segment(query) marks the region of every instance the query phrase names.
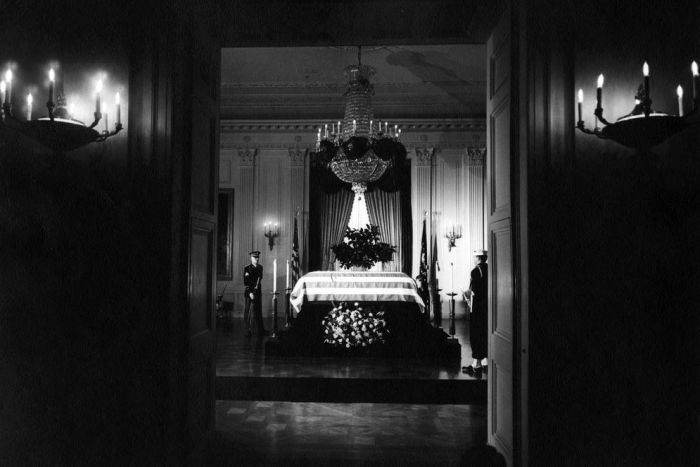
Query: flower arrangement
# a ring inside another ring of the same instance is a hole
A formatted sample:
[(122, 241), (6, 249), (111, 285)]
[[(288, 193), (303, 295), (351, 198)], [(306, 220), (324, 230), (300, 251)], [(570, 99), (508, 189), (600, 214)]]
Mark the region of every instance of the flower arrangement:
[(387, 243), (379, 242), (379, 228), (374, 225), (367, 225), (366, 228), (354, 229), (347, 227), (344, 241), (332, 246), (332, 250), (342, 267), (348, 269), (352, 267), (359, 267), (369, 269), (377, 262), (386, 262), (391, 261), (396, 250), (396, 248)]
[(382, 312), (365, 312), (356, 301), (353, 309), (346, 307), (345, 303), (341, 303), (330, 311), (322, 321), (324, 332), (324, 343), (346, 348), (357, 347), (366, 347), (376, 344), (384, 343), (388, 332)]

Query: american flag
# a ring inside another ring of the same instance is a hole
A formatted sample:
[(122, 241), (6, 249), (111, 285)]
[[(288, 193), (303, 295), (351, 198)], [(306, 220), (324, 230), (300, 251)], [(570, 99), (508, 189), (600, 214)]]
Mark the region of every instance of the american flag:
[(300, 276), (299, 246), (297, 218), (295, 216), (294, 223), (294, 230), (292, 248), (292, 257), (291, 261), (292, 275), (292, 286), (293, 288)]
[(424, 218), (423, 223), (423, 228), (421, 242), (421, 248), (419, 269), (419, 273), (417, 278), (419, 283), (418, 293), (428, 306), (429, 300), (428, 280), (427, 267), (427, 252), (426, 229), (426, 221)]

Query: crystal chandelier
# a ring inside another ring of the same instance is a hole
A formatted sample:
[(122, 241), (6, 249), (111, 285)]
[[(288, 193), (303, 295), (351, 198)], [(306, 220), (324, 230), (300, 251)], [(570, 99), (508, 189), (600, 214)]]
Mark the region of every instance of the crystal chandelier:
[(344, 96), (346, 100), (344, 119), (336, 123), (326, 124), (318, 128), (316, 149), (320, 161), (324, 164), (341, 180), (352, 185), (352, 190), (358, 195), (365, 192), (368, 183), (377, 181), (394, 162), (406, 155), (406, 148), (399, 142), (401, 131), (397, 125), (393, 125), (393, 133), (388, 122), (379, 122), (375, 124), (371, 99), (374, 89), (368, 78), (375, 73), (375, 68), (361, 64), (361, 47), (358, 47), (358, 63), (346, 67), (344, 71), (349, 80)]
[[(81, 147), (93, 142), (102, 142), (120, 132), (123, 128), (121, 120), (121, 104), (119, 92), (115, 96), (115, 121), (113, 131), (108, 128), (107, 113), (103, 111), (101, 96), (103, 81), (103, 77), (98, 78), (95, 83), (95, 105), (94, 120), (89, 126), (74, 118), (66, 103), (66, 99), (59, 90), (54, 103), (54, 96), (56, 73), (52, 67), (48, 73), (48, 98), (46, 103), (47, 115), (32, 120), (34, 98), (31, 93), (26, 96), (26, 102), (21, 116), (16, 116), (13, 110), (13, 69), (7, 68), (0, 81), (0, 101), (2, 105), (2, 117), (0, 125), (19, 132), (24, 135), (59, 153), (64, 153)], [(104, 128), (101, 132), (96, 128), (104, 117)]]

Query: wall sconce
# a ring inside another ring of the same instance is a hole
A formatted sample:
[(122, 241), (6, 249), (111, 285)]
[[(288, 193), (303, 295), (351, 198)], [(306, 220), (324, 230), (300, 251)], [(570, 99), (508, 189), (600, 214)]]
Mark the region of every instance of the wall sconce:
[[(86, 126), (83, 122), (73, 117), (66, 106), (66, 101), (62, 93), (58, 93), (54, 103), (54, 90), (56, 75), (52, 67), (48, 72), (49, 83), (48, 88), (48, 99), (46, 105), (48, 116), (32, 120), (32, 115), (34, 98), (31, 93), (26, 96), (26, 114), (21, 118), (16, 117), (13, 111), (13, 70), (9, 68), (1, 75), (0, 88), (0, 101), (2, 105), (2, 125), (6, 127), (17, 131), (51, 149), (58, 153), (62, 153), (79, 148), (93, 142), (103, 142), (123, 129), (121, 121), (121, 105), (119, 93), (115, 94), (115, 121), (114, 130), (109, 131), (106, 112), (101, 111), (101, 95), (103, 80), (102, 76), (95, 82), (95, 105), (94, 120), (90, 126)], [(104, 130), (100, 132), (94, 129), (103, 118), (105, 119)]]
[(268, 238), (268, 244), (271, 251), (274, 245), (274, 238), (279, 235), (278, 223), (271, 224), (273, 223), (264, 223), (264, 236)]
[[(604, 82), (603, 74), (599, 75), (597, 83), (597, 102), (594, 114), (596, 118), (594, 130), (585, 128), (582, 116), (583, 89), (578, 90), (578, 121), (576, 127), (584, 133), (591, 134), (603, 139), (611, 139), (625, 146), (638, 149), (647, 148), (660, 143), (683, 129), (690, 124), (687, 120), (688, 116), (697, 113), (700, 89), (700, 81), (697, 64), (694, 60), (691, 66), (693, 97), (693, 109), (688, 115), (684, 116), (683, 107), (683, 89), (679, 84), (677, 91), (679, 110), (677, 116), (654, 111), (651, 107), (649, 65), (645, 62), (642, 68), (644, 83), (640, 85), (635, 98), (635, 106), (631, 113), (620, 118), (615, 123), (611, 123), (603, 117), (602, 98), (602, 90)], [(599, 120), (605, 126), (601, 129), (597, 128)]]
[(451, 251), (452, 247), (456, 247), (456, 240), (462, 237), (462, 231), (461, 224), (452, 224), (449, 231), (445, 233), (445, 236), (448, 240), (448, 251)]

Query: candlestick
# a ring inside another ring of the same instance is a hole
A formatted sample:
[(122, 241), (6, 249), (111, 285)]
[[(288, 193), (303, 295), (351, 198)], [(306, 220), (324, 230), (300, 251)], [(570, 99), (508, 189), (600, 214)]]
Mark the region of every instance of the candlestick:
[(120, 98), (120, 94), (117, 92), (115, 96), (116, 112), (116, 124), (119, 125), (121, 124), (121, 117)]
[(104, 121), (104, 131), (107, 132), (109, 131), (108, 126), (108, 113), (106, 109), (105, 109), (103, 113)]
[(583, 91), (584, 90), (580, 89), (579, 88), (578, 95), (578, 121), (581, 122), (583, 121), (582, 114)]
[(5, 81), (7, 84), (6, 94), (6, 98), (5, 102), (11, 104), (12, 84), (13, 74), (11, 69), (8, 69), (5, 74)]
[(678, 84), (677, 91), (678, 100), (679, 114), (678, 114), (681, 118), (683, 115), (683, 91), (682, 87)]
[(55, 76), (55, 72), (53, 68), (52, 67), (49, 71), (49, 95), (48, 102), (53, 104), (54, 88)]
[(604, 82), (604, 78), (603, 74), (600, 74), (597, 81), (597, 93), (596, 95), (597, 99), (597, 103), (596, 108), (597, 110), (602, 108), (602, 89)]
[(699, 83), (700, 79), (700, 75), (698, 71), (698, 65), (696, 61), (693, 61), (691, 65), (691, 70), (693, 77), (693, 96), (694, 106), (697, 106), (698, 100), (699, 99), (698, 92), (698, 88), (700, 88), (700, 84)]
[(0, 81), (0, 104), (4, 104), (6, 101), (6, 83), (4, 80)]
[(277, 294), (277, 262), (276, 258), (274, 259), (273, 260), (273, 294)]
[(290, 285), (290, 261), (288, 260), (286, 260), (286, 278), (285, 289), (289, 289)]
[(103, 80), (99, 79), (96, 84), (96, 108), (95, 112), (96, 114), (100, 114), (101, 105), (100, 100), (100, 93), (102, 89), (102, 81)]
[(32, 94), (28, 94), (27, 97), (27, 121), (30, 121), (31, 119), (32, 110), (33, 98)]
[(649, 66), (647, 62), (644, 62), (643, 66), (644, 82), (644, 88), (646, 96), (647, 102), (649, 102), (650, 98), (650, 87), (649, 70)]

